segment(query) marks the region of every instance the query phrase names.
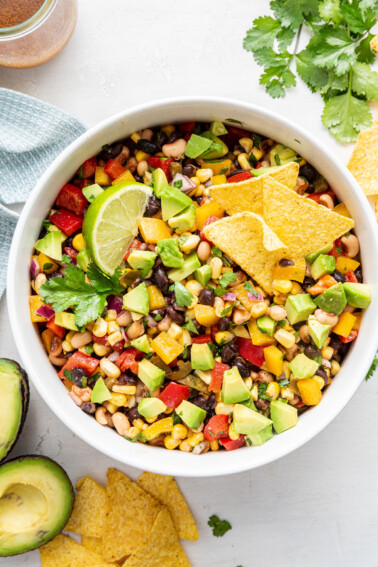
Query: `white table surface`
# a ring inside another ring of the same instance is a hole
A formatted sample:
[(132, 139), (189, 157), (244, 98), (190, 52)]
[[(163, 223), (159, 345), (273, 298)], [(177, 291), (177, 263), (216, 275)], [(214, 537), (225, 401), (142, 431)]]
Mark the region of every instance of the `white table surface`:
[[(244, 0), (162, 0), (79, 0), (80, 6), (78, 25), (70, 42), (63, 52), (47, 64), (28, 70), (0, 69), (0, 85), (30, 94), (66, 110), (90, 126), (114, 113), (141, 102), (179, 95), (218, 95), (256, 103), (276, 111), (307, 128), (324, 141), (325, 146), (347, 161), (352, 147), (339, 145), (320, 123), (322, 100), (301, 84), (283, 99), (272, 100), (258, 84), (259, 70), (251, 55), (242, 50), (242, 39), (253, 18), (266, 13), (269, 2)], [(199, 527), (200, 539), (195, 543), (183, 542), (193, 567), (266, 567), (329, 567), (377, 567), (376, 536), (378, 529), (378, 485), (377, 480), (378, 452), (378, 374), (373, 380), (363, 384), (347, 407), (329, 427), (305, 446), (279, 461), (249, 473), (203, 480), (179, 479), (179, 483), (191, 507)], [(136, 478), (139, 472), (109, 459), (87, 445), (70, 432), (52, 413), (32, 387), (30, 408), (23, 434), (11, 456), (38, 453), (49, 456), (63, 465), (74, 483), (84, 474), (90, 474), (105, 483), (107, 467), (114, 466)], [(11, 335), (4, 297), (0, 305), (0, 355), (20, 360), (15, 342)], [(39, 552), (0, 560), (0, 565), (10, 567), (40, 567)], [(233, 529), (222, 538), (214, 538), (206, 523), (212, 513), (231, 522)]]

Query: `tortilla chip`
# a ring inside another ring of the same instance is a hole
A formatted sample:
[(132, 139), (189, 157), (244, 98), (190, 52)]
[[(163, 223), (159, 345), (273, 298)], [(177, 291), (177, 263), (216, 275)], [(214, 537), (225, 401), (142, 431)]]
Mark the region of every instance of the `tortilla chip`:
[(48, 543), (40, 548), (41, 561), (42, 567), (108, 567), (113, 564), (108, 563), (99, 555), (91, 551), (77, 543), (69, 537), (62, 535), (58, 535)]
[(338, 214), (324, 206), (316, 203), (312, 200), (299, 195), (295, 192), (288, 189), (273, 179), (268, 177), (264, 181), (264, 191), (263, 195), (264, 205), (264, 220), (281, 241), (287, 245), (289, 258), (300, 258), (318, 249), (346, 233), (354, 227), (354, 220)]
[(123, 560), (126, 556), (134, 553), (149, 540), (152, 528), (157, 515), (161, 509), (161, 505), (158, 501), (123, 474), (115, 469), (109, 468), (107, 475), (108, 480), (107, 489), (107, 512), (104, 524), (103, 537), (103, 556), (109, 561)]
[(378, 52), (378, 34), (371, 39), (370, 44), (371, 48), (376, 52)]
[(143, 472), (137, 481), (137, 484), (167, 507), (170, 513), (179, 538), (186, 539), (190, 541), (196, 541), (198, 538), (198, 531), (193, 517), (188, 507), (184, 497), (177, 485), (173, 477), (147, 472)]
[(122, 567), (192, 567), (181, 546), (170, 515), (167, 509), (163, 508), (157, 517), (147, 542), (132, 556), (124, 562)]
[(269, 175), (290, 189), (294, 189), (296, 184), (299, 171), (299, 164), (295, 162), (291, 162), (272, 172), (237, 183), (229, 183), (222, 185), (217, 185), (210, 187), (210, 194), (222, 207), (230, 215), (244, 211), (248, 211), (262, 215), (263, 209), (262, 199), (263, 197), (263, 183), (265, 178)]
[(376, 195), (378, 192), (378, 182), (377, 178), (378, 170), (378, 125), (377, 125), (362, 131), (359, 135), (351, 157), (348, 164), (348, 168), (354, 176), (362, 189), (366, 195)]
[(375, 213), (377, 221), (378, 223), (378, 196), (376, 196), (375, 199)]
[[(287, 248), (265, 222), (262, 217), (251, 212), (242, 212), (222, 219), (204, 227), (205, 236), (226, 254), (232, 258), (244, 271), (254, 278), (257, 283), (268, 293), (272, 293), (272, 286), (273, 272), (277, 261), (286, 254)], [(296, 196), (297, 194), (288, 189), (286, 190)]]
[(102, 556), (102, 538), (83, 535), (81, 538), (81, 545), (90, 550)]
[(90, 477), (86, 476), (81, 479), (77, 484), (77, 493), (72, 514), (65, 528), (65, 530), (83, 535), (95, 537), (101, 537), (106, 513), (106, 492), (105, 488)]

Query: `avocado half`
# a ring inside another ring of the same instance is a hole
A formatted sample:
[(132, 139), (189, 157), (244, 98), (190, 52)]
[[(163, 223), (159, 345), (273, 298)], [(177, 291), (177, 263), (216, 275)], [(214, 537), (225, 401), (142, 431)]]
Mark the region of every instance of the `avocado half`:
[(17, 440), (21, 432), (26, 416), (29, 404), (29, 385), (27, 375), (17, 362), (9, 359), (2, 358), (0, 361), (0, 462), (7, 456)]
[(72, 485), (65, 471), (55, 462), (48, 458), (40, 456), (28, 456), (14, 459), (0, 466), (0, 557), (19, 554), (35, 549), (48, 542), (62, 530), (67, 522), (72, 510), (74, 499), (74, 493)]

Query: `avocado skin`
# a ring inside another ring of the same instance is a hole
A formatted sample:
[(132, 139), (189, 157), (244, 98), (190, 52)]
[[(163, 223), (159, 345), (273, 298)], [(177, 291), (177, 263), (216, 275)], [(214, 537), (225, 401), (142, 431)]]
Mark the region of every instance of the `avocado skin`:
[(21, 551), (3, 553), (0, 547), (0, 557), (5, 557), (19, 555), (38, 548), (47, 543), (62, 531), (67, 523), (73, 509), (75, 496), (72, 484), (65, 470), (54, 460), (44, 456), (38, 455), (25, 455), (6, 461), (8, 462), (0, 464), (0, 469), (11, 464), (20, 463), (21, 467), (24, 461), (37, 460), (51, 463), (60, 473), (64, 478), (67, 484), (69, 491), (68, 497), (71, 501), (66, 517), (64, 517), (64, 523), (62, 522), (53, 530), (46, 536), (44, 537), (43, 541), (39, 542), (34, 545), (29, 546), (25, 549)]

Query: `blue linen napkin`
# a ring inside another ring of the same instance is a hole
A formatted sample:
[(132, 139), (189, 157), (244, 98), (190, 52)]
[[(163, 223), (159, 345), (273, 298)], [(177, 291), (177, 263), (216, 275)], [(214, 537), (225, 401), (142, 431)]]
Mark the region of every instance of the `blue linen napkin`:
[(37, 181), (59, 153), (75, 139), (85, 131), (84, 125), (72, 116), (51, 105), (16, 91), (0, 88), (0, 243), (0, 299), (4, 291), (6, 284), (6, 269), (12, 237), (18, 218), (18, 214), (10, 210), (7, 205), (25, 202)]

